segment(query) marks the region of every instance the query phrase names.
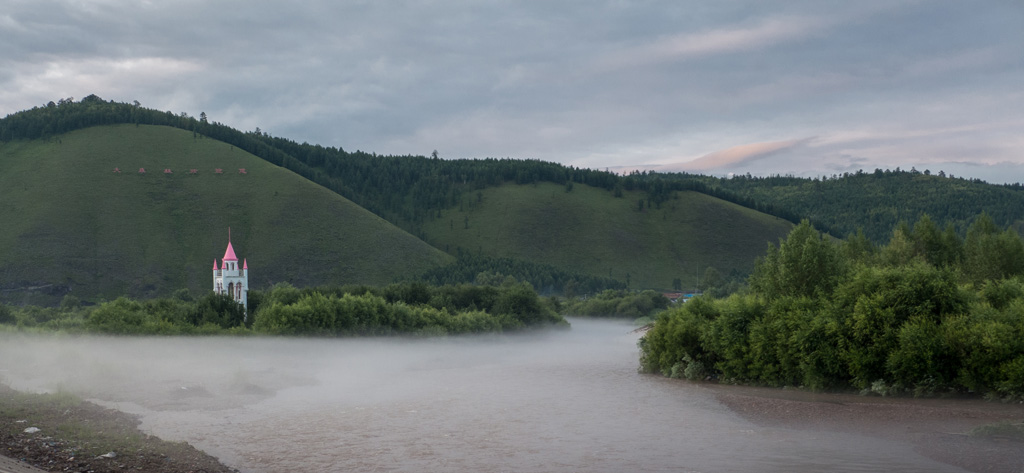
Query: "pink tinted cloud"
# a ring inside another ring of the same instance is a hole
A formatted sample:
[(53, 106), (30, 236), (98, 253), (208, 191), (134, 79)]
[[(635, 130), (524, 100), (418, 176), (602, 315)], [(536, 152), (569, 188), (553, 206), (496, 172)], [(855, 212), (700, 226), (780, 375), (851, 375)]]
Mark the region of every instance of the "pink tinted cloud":
[(795, 17), (780, 17), (767, 19), (755, 25), (738, 27), (725, 27), (694, 33), (683, 33), (661, 37), (651, 42), (617, 52), (604, 59), (603, 65), (607, 68), (633, 67), (643, 65), (682, 60), (697, 57), (757, 49), (783, 42), (795, 40), (817, 32), (828, 26), (829, 20)]
[(808, 141), (808, 139), (795, 139), (782, 141), (754, 143), (736, 146), (710, 153), (689, 162), (677, 163), (660, 166), (660, 170), (679, 170), (693, 172), (701, 172), (710, 170), (727, 168), (749, 163), (769, 156), (778, 152), (798, 146)]

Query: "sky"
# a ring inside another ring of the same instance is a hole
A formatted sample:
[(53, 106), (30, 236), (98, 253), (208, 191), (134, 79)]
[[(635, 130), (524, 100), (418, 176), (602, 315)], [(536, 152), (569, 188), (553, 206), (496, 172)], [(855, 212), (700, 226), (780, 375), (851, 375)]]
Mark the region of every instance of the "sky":
[(0, 0), (0, 116), (70, 97), (77, 101), (88, 95), (196, 116), (205, 111), (210, 120), (246, 131), (257, 129), (297, 141), (384, 154), (428, 155), (435, 149), (442, 158), (499, 158), (538, 159), (591, 169), (681, 171), (715, 175), (744, 174), (814, 177), (881, 168), (940, 172), (998, 183), (1024, 181), (1024, 0), (694, 1), (680, 0), (482, 1), (280, 1)]

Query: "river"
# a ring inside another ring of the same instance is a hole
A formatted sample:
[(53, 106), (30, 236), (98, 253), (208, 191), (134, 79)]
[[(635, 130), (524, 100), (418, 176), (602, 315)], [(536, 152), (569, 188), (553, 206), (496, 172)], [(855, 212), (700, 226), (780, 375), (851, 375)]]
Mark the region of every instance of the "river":
[(16, 389), (35, 391), (68, 390), (105, 405), (142, 416), (142, 430), (168, 440), (186, 441), (244, 472), (315, 471), (446, 471), (603, 472), (645, 471), (702, 472), (739, 471), (871, 471), (936, 472), (964, 470), (919, 455), (912, 445), (848, 432), (786, 428), (752, 423), (717, 401), (713, 387), (637, 373), (637, 337), (626, 322), (573, 318), (571, 329), (524, 335), (496, 335), (423, 339), (160, 338), (58, 337), (4, 335), (0, 342), (0, 378)]

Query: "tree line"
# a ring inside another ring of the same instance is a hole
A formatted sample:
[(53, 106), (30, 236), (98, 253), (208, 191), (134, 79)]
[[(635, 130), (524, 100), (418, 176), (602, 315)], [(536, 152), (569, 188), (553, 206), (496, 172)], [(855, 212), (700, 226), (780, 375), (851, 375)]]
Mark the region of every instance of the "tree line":
[(86, 308), (74, 296), (66, 296), (59, 307), (13, 307), (0, 304), (0, 325), (19, 330), (55, 331), (128, 335), (182, 335), (205, 334), (335, 336), (399, 335), (437, 335), (512, 331), (535, 327), (567, 325), (550, 301), (540, 297), (528, 283), (513, 283), (500, 286), (460, 285), (432, 286), (419, 282), (393, 284), (383, 287), (361, 286), (327, 286), (312, 288), (297, 288), (285, 283), (279, 284), (266, 291), (252, 290), (248, 293), (248, 314), (243, 306), (225, 295), (209, 293), (195, 300), (184, 288), (171, 297), (139, 301), (123, 297)]
[(436, 335), (510, 331), (531, 327), (566, 324), (565, 320), (526, 283), (510, 284), (499, 287), (464, 284), (460, 285), (432, 286), (419, 282), (391, 284), (382, 288), (361, 286), (308, 288), (298, 289), (285, 284), (276, 286), (259, 298), (253, 329), (259, 333), (280, 334), (341, 336), (346, 335), (382, 335), (408, 333)]
[(975, 219), (962, 239), (953, 231), (942, 231), (926, 216), (913, 225), (899, 225), (886, 245), (877, 246), (862, 234), (840, 242), (824, 236), (805, 221), (759, 259), (749, 280), (749, 290), (721, 299), (701, 297), (662, 313), (641, 342), (641, 363), (643, 371), (690, 379), (716, 378), (721, 381), (825, 389), (855, 389), (882, 394), (936, 395), (951, 392), (977, 393), (996, 398), (1019, 399), (1024, 397), (1024, 242), (1016, 231), (1000, 230), (986, 214)]
[(178, 290), (172, 297), (144, 300), (136, 300), (124, 297), (91, 306), (85, 305), (75, 296), (66, 295), (58, 307), (20, 306), (16, 307), (0, 304), (0, 326), (7, 326), (16, 330), (39, 331), (59, 331), (77, 333), (177, 335), (243, 333), (247, 331), (245, 309), (228, 296), (211, 292), (197, 299), (192, 297), (187, 289)]

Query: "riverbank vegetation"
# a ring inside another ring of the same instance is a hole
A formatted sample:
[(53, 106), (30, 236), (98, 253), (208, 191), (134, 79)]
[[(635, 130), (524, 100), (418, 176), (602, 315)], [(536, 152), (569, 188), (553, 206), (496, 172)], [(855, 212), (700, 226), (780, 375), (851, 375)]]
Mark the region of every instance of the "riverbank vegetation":
[(274, 286), (259, 302), (252, 327), (255, 332), (268, 334), (323, 335), (454, 334), (507, 331), (539, 326), (568, 324), (534, 290), (528, 283), (512, 283), (500, 286), (478, 286), (466, 284), (455, 286), (430, 286), (420, 283), (407, 283), (378, 288), (358, 286), (353, 287), (298, 289), (285, 285)]
[(596, 317), (607, 317), (639, 319), (651, 316), (669, 307), (671, 302), (662, 294), (651, 290), (633, 292), (622, 290), (606, 290), (593, 297), (574, 299), (564, 304), (563, 313), (570, 315), (576, 315)]
[(963, 239), (950, 227), (942, 231), (926, 216), (913, 225), (898, 225), (886, 246), (876, 246), (860, 232), (841, 242), (822, 235), (805, 220), (757, 262), (747, 292), (720, 299), (701, 297), (659, 315), (656, 323), (641, 341), (641, 370), (668, 376), (779, 386), (801, 386), (813, 389), (856, 389), (866, 393), (932, 395), (953, 392), (984, 394), (990, 398), (1024, 398), (1024, 241), (1013, 230), (1001, 230), (984, 214), (974, 220)]
[(17, 307), (0, 305), (0, 329), (44, 332), (53, 331), (130, 335), (298, 335), (331, 336), (390, 335), (406, 334), (435, 335), (509, 331), (549, 325), (566, 325), (565, 320), (526, 283), (511, 283), (500, 286), (434, 286), (413, 282), (380, 287), (360, 286), (297, 288), (287, 284), (279, 284), (266, 291), (249, 291), (249, 315), (243, 307), (226, 296), (211, 293), (194, 300), (186, 290), (178, 291), (174, 297), (136, 301), (125, 297), (84, 308), (74, 296), (65, 297), (60, 307)]

